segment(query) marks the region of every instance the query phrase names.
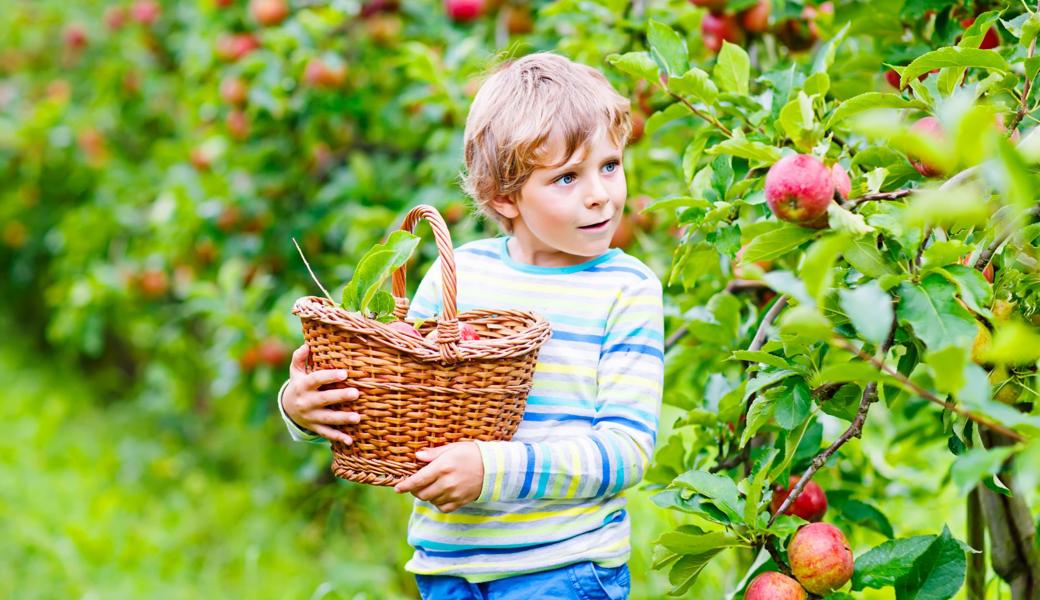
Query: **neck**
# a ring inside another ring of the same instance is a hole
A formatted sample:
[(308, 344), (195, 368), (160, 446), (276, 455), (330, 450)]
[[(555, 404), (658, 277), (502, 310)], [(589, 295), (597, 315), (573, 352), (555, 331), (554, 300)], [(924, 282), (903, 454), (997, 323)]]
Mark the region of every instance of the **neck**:
[(541, 267), (566, 267), (583, 263), (596, 257), (575, 255), (560, 251), (545, 244), (524, 227), (514, 225), (512, 236), (508, 241), (507, 247), (511, 258), (516, 262)]

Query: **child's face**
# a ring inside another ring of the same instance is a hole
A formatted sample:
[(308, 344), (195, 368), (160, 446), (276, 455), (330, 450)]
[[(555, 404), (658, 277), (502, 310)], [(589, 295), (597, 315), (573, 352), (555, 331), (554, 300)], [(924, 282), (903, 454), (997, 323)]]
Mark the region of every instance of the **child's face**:
[[(536, 169), (521, 189), (517, 200), (496, 208), (513, 222), (513, 233), (520, 248), (532, 263), (547, 266), (561, 266), (578, 264), (608, 251), (612, 237), (620, 222), (627, 196), (627, 186), (622, 163), (623, 149), (612, 142), (602, 127), (589, 141), (587, 155), (580, 147), (561, 167)], [(549, 140), (550, 163), (560, 162), (564, 151), (562, 139)]]

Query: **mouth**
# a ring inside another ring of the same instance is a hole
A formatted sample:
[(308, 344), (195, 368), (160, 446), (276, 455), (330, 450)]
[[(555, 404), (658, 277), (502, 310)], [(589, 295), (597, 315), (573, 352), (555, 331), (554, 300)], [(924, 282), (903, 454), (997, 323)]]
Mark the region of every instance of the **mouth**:
[(597, 232), (606, 230), (610, 222), (610, 218), (596, 223), (584, 226), (578, 228), (584, 231)]

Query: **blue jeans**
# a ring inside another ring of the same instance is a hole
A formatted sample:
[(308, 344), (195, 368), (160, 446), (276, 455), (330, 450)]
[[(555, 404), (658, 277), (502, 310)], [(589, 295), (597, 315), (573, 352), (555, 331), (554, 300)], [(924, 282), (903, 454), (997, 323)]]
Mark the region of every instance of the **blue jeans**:
[(515, 576), (483, 583), (470, 583), (461, 577), (447, 576), (416, 575), (417, 584), (423, 600), (627, 600), (630, 589), (630, 574), (627, 565), (616, 567), (603, 567), (592, 562), (586, 561), (550, 570)]

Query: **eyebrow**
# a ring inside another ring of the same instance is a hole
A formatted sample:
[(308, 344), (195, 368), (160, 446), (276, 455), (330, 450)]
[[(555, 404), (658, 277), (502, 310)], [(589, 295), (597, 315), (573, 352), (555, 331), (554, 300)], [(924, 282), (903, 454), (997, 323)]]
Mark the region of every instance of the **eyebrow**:
[[(584, 160), (580, 161), (577, 161), (566, 164), (554, 169), (554, 172), (563, 172), (585, 162)], [(613, 154), (606, 157), (603, 162), (608, 162), (614, 160), (621, 162), (622, 158), (620, 154)]]

